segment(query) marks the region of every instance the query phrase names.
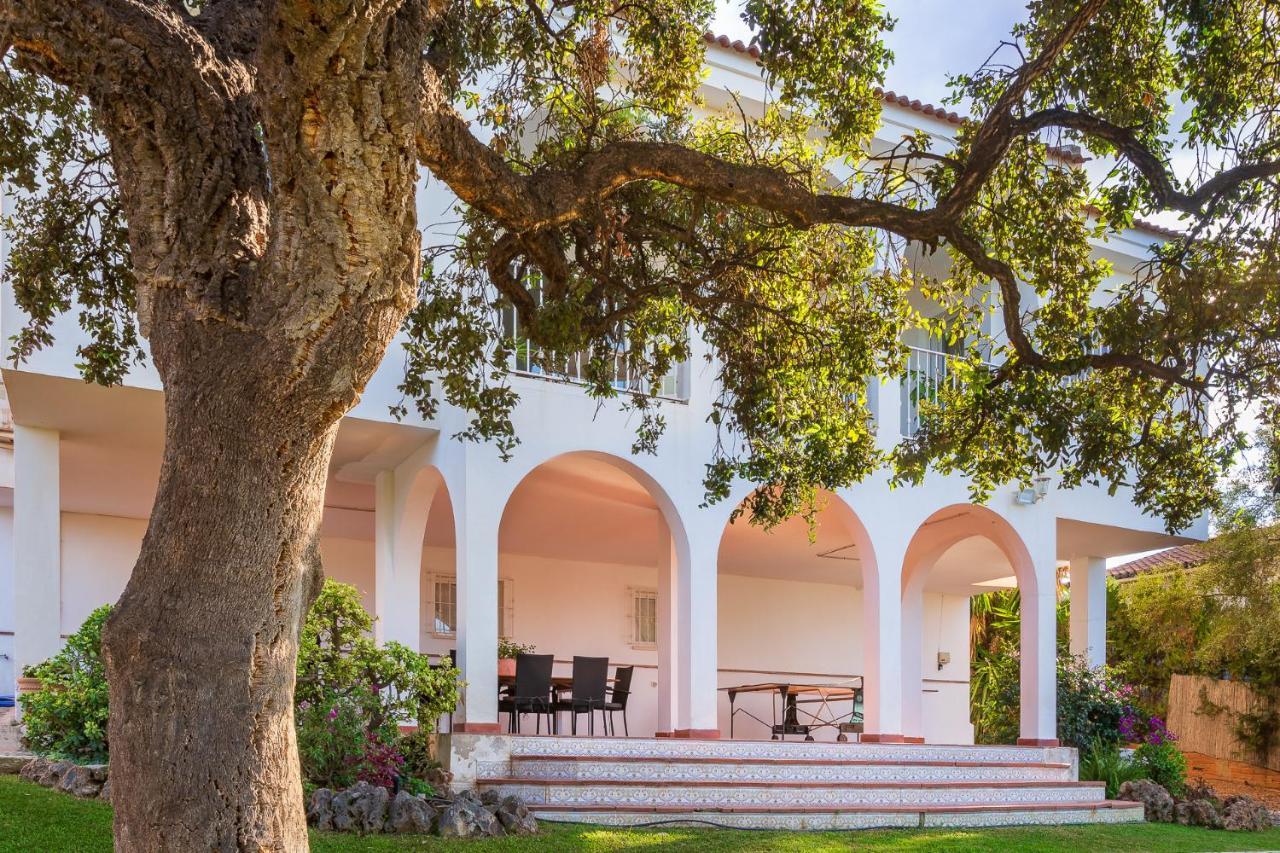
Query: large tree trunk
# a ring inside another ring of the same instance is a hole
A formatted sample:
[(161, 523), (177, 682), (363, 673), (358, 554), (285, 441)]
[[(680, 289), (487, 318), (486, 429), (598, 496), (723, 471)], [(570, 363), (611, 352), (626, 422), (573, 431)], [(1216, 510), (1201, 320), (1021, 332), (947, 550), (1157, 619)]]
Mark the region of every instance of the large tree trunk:
[(134, 851), (245, 850), (306, 850), (306, 826), (292, 712), (299, 628), (321, 580), (317, 548), (326, 476), (337, 424), (314, 426), (316, 419), (260, 398), (227, 376), (237, 368), (224, 362), (190, 370), (182, 385), (168, 388), (166, 443), (157, 499), (138, 562), (103, 636), (110, 687), (111, 776), (117, 850)]

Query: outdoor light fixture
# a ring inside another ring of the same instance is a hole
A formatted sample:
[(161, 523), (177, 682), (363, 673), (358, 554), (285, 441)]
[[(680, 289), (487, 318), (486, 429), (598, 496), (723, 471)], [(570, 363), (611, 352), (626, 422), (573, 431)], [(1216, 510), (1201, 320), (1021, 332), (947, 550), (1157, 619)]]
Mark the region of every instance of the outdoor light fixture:
[(1031, 487), (1021, 489), (1015, 492), (1014, 502), (1020, 505), (1032, 505), (1041, 501), (1047, 496), (1049, 484), (1049, 476), (1040, 476), (1035, 479)]
[(937, 654), (937, 667), (940, 672), (945, 666), (951, 662), (951, 655), (949, 652), (939, 651)]

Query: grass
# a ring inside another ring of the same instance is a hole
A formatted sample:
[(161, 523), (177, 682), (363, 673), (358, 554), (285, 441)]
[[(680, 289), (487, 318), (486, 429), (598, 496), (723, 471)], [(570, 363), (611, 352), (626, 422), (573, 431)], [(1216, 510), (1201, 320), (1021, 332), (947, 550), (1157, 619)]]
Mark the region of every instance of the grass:
[[(312, 850), (318, 853), (441, 851), (542, 853), (548, 851), (764, 851), (816, 853), (857, 850), (936, 851), (1126, 851), (1232, 851), (1280, 849), (1280, 829), (1259, 833), (1229, 833), (1167, 825), (1086, 826), (976, 830), (872, 831), (841, 833), (785, 833), (700, 829), (613, 830), (599, 827), (544, 824), (544, 832), (537, 837), (458, 842), (410, 836), (357, 837), (324, 833), (312, 833)], [(78, 800), (7, 776), (0, 776), (0, 852), (90, 853), (111, 851), (111, 809), (105, 803)]]

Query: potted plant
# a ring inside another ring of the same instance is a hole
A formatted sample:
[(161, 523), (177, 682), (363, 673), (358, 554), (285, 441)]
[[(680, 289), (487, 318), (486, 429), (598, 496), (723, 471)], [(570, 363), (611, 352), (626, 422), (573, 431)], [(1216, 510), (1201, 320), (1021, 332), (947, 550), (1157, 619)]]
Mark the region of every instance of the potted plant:
[(523, 653), (531, 653), (536, 650), (536, 646), (532, 644), (520, 644), (502, 636), (499, 640), (498, 649), (498, 677), (513, 677), (515, 673), (516, 655)]
[(36, 665), (30, 665), (23, 668), (22, 675), (17, 680), (17, 691), (19, 695), (40, 692), (43, 688), (43, 682), (36, 674)]

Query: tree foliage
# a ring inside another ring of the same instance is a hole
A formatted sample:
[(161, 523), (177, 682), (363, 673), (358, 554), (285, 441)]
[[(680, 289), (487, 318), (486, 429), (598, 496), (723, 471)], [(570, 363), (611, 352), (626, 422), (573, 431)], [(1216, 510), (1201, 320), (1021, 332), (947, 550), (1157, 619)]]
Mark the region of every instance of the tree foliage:
[[(710, 0), (431, 3), (402, 0), (380, 4), (360, 26), (398, 26), (421, 37), (421, 117), (414, 156), (461, 199), (454, 223), (424, 222), (431, 242), (416, 305), (406, 319), (405, 405), (433, 418), (444, 401), (470, 413), (461, 434), (512, 450), (515, 395), (504, 374), (512, 342), (499, 319), (503, 306), (516, 315), (533, 356), (552, 372), (581, 352), (590, 392), (638, 410), (637, 450), (655, 450), (664, 424), (660, 403), (642, 393), (688, 355), (690, 329), (707, 341), (720, 384), (710, 419), (722, 433), (705, 477), (710, 498), (724, 497), (734, 477), (758, 482), (748, 509), (766, 523), (812, 506), (815, 489), (845, 486), (890, 463), (901, 481), (918, 481), (931, 466), (967, 473), (979, 499), (1000, 483), (1056, 472), (1064, 484), (1132, 485), (1138, 503), (1181, 527), (1214, 503), (1213, 484), (1241, 443), (1240, 416), (1250, 403), (1275, 399), (1280, 290), (1274, 286), (1280, 135), (1275, 4), (1258, 0), (1223, 5), (1173, 0), (1034, 1), (1005, 46), (977, 71), (954, 77), (954, 98), (974, 109), (953, 146), (917, 133), (886, 152), (870, 144), (881, 106), (876, 90), (892, 57), (880, 38), (893, 21), (875, 2), (746, 2), (743, 14), (772, 93), (764, 105), (709, 106), (702, 101), (703, 33), (714, 10)], [(31, 324), (14, 344), (19, 358), (48, 343), (53, 317), (74, 309), (93, 340), (81, 353), (86, 377), (115, 383), (138, 356), (136, 309), (150, 306), (164, 273), (136, 277), (110, 149), (99, 131), (110, 90), (63, 52), (57, 11), (10, 0), (0, 8), (2, 58), (0, 171), (22, 192), (8, 226), (15, 238), (8, 273)], [(867, 375), (895, 375), (904, 361), (901, 332), (919, 324), (949, 339), (965, 361), (920, 432), (886, 455), (868, 428)], [(138, 8), (252, 75), (256, 34), (293, 15), (291, 4), (212, 2), (193, 8), (154, 0)], [(1119, 270), (1091, 249), (1144, 215), (1181, 215), (1186, 234), (1156, 248), (1149, 264)], [(947, 272), (933, 280), (911, 273), (902, 261), (907, 250), (945, 253)], [(1054, 151), (1071, 142), (1113, 167), (1099, 183)], [(920, 287), (937, 310), (922, 318), (905, 298)], [(612, 381), (621, 359), (637, 383), (621, 392)], [(256, 131), (269, 149), (279, 128), (265, 121)], [(101, 28), (111, 27), (112, 4), (102, 2)], [(1188, 119), (1174, 124), (1177, 101), (1186, 101)], [(355, 23), (337, 15), (332, 32)]]

